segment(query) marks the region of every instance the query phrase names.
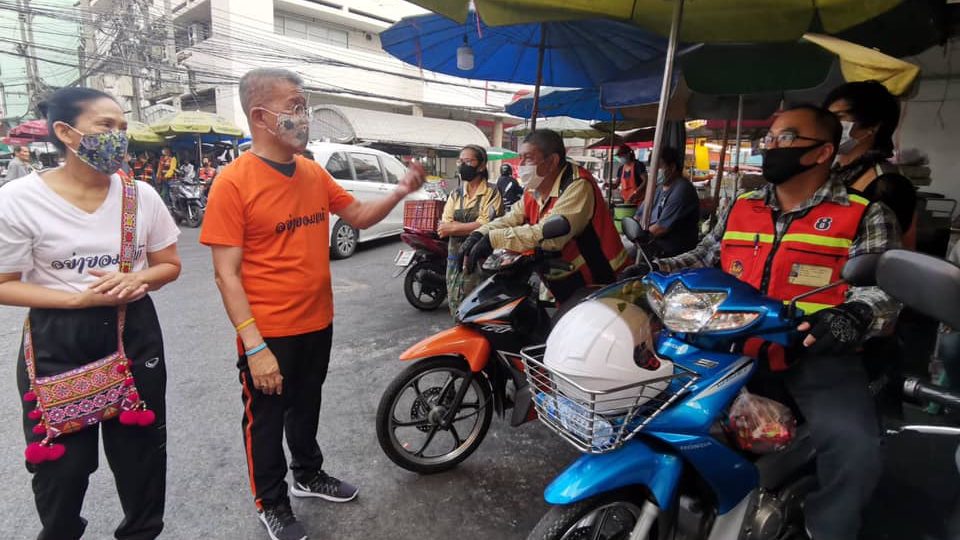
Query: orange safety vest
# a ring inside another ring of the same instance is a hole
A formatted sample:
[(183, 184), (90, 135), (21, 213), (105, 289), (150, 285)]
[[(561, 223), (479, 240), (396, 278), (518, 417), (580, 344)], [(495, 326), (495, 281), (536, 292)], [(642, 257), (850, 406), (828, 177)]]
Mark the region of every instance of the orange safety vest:
[(620, 179), (620, 189), (622, 198), (626, 202), (629, 198), (635, 194), (638, 188), (638, 177), (637, 173), (640, 165), (638, 161), (634, 161), (628, 172), (628, 169), (626, 165), (621, 166)]
[(157, 181), (167, 181), (166, 174), (167, 173), (172, 161), (172, 157), (161, 156), (158, 163), (158, 171)]
[[(576, 166), (577, 174), (574, 178), (573, 169), (574, 165), (568, 165), (561, 174), (560, 183), (560, 196), (575, 182), (583, 181), (590, 182), (594, 195), (594, 208), (591, 220), (583, 231), (564, 246), (560, 256), (574, 267), (571, 271), (551, 279), (548, 284), (550, 290), (558, 301), (562, 302), (577, 290), (588, 285), (613, 283), (616, 279), (617, 273), (628, 263), (628, 256), (608, 210), (603, 203), (603, 196), (596, 182), (586, 169)], [(525, 191), (523, 198), (525, 220), (527, 224), (534, 225), (550, 215), (559, 197), (552, 197), (541, 209), (531, 191)]]
[[(786, 302), (799, 295), (840, 280), (840, 275), (858, 231), (869, 201), (859, 195), (848, 194), (849, 205), (825, 201), (794, 218), (783, 235), (777, 239), (773, 212), (763, 199), (739, 198), (731, 209), (721, 243), (721, 268), (773, 298)], [(831, 288), (805, 298), (797, 304), (807, 314), (843, 303), (848, 287), (844, 285)]]

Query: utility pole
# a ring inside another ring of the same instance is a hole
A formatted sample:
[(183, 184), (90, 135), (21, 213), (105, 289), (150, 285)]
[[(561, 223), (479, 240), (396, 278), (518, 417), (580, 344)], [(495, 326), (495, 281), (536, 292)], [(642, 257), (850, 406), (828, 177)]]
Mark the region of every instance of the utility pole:
[[(142, 68), (139, 62), (145, 60), (146, 56), (143, 52), (144, 49), (139, 45), (139, 41), (142, 36), (125, 33), (124, 38), (130, 46), (128, 50), (127, 57), (128, 61), (132, 60), (128, 65), (131, 79), (132, 97), (132, 115), (136, 121), (143, 121), (142, 110), (143, 93), (142, 88)], [(149, 3), (139, 3), (139, 11), (142, 17), (142, 26), (139, 26), (141, 32), (149, 27)], [(139, 27), (131, 22), (125, 25), (127, 33), (132, 29)]]
[[(166, 26), (166, 37), (165, 44), (167, 61), (172, 68), (177, 68), (178, 66), (175, 39), (174, 22), (171, 0), (163, 0), (164, 16), (164, 23)], [(180, 84), (174, 83), (174, 94), (172, 100), (172, 105), (177, 111), (181, 110), (181, 98), (182, 88)], [(177, 71), (170, 71), (173, 75)], [(175, 74), (171, 77), (177, 77)]]
[(142, 94), (141, 75), (136, 64), (130, 64), (129, 69), (129, 74), (131, 78), (132, 94), (131, 104), (132, 106), (132, 113), (134, 120), (142, 122), (143, 121), (142, 112), (142, 102), (143, 98)]
[(19, 21), (21, 38), (22, 43), (18, 47), (25, 60), (27, 80), (26, 84), (27, 88), (28, 100), (27, 111), (33, 111), (40, 100), (39, 93), (42, 85), (39, 80), (39, 76), (36, 58), (33, 46), (32, 15), (30, 12), (30, 0), (18, 0)]
[(2, 82), (0, 82), (0, 120), (8, 116), (6, 93), (5, 88)]
[(95, 58), (97, 50), (94, 34), (94, 19), (91, 10), (90, 0), (80, 0), (79, 4), (81, 8), (82, 18), (81, 40), (78, 48), (79, 66), (79, 84), (82, 86), (88, 86), (88, 74), (92, 69), (92, 61), (89, 66), (87, 60), (89, 50)]

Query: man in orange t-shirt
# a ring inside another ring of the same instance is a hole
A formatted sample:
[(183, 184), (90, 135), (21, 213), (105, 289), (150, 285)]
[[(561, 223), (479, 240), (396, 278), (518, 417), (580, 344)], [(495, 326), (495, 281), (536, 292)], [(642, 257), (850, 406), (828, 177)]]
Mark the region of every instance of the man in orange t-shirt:
[(414, 164), (391, 194), (377, 201), (360, 202), (340, 187), (318, 163), (299, 156), (308, 142), (309, 114), (300, 76), (286, 70), (267, 68), (249, 71), (240, 81), (241, 104), (253, 135), (251, 149), (222, 170), (211, 190), (200, 241), (212, 248), (216, 280), (228, 315), (237, 330), (244, 416), (242, 424), (250, 481), (260, 519), (272, 538), (304, 538), (307, 533), (291, 512), (285, 479), (287, 468), (282, 442), (285, 434), (292, 459), (293, 495), (345, 502), (356, 498), (357, 488), (323, 472), (323, 456), (316, 440), (321, 400), (321, 388), (326, 376), (331, 349), (333, 305), (329, 256), (329, 219), (335, 213), (355, 227), (366, 228), (383, 219), (406, 195), (418, 189), (426, 177), (422, 168)]

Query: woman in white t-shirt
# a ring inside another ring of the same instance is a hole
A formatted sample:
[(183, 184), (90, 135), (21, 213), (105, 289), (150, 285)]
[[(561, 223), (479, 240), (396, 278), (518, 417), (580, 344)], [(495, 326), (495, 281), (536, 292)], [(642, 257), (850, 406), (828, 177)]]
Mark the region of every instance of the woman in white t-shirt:
[[(161, 330), (154, 307), (147, 293), (175, 280), (181, 270), (176, 245), (179, 232), (156, 191), (137, 181), (137, 218), (132, 271), (119, 273), (123, 188), (117, 172), (127, 147), (123, 110), (110, 95), (88, 88), (63, 88), (41, 105), (52, 141), (66, 158), (63, 166), (7, 184), (0, 191), (0, 304), (28, 307), (37, 377), (68, 372), (117, 351), (117, 306), (127, 305), (123, 343), (139, 395), (156, 415), (156, 421), (146, 427), (123, 425), (115, 418), (54, 439), (66, 449), (62, 457), (37, 460), (27, 454), (27, 469), (34, 474), (32, 485), (42, 528), (38, 538), (76, 539), (82, 536), (86, 522), (80, 514), (89, 474), (98, 467), (98, 431), (103, 431), (104, 451), (113, 472), (125, 516), (115, 533), (118, 538), (155, 538), (162, 530), (166, 468), (165, 395), (166, 378)], [(24, 403), (23, 424), (28, 444), (44, 438), (33, 431), (37, 423), (33, 403)], [(21, 394), (27, 395), (30, 385), (22, 349), (16, 370)]]

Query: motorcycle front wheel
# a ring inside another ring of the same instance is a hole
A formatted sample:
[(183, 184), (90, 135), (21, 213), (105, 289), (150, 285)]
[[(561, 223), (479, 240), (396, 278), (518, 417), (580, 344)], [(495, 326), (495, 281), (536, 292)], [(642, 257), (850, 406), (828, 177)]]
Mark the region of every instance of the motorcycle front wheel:
[(204, 211), (202, 206), (197, 202), (190, 202), (186, 204), (184, 220), (185, 224), (186, 225), (191, 228), (196, 228), (201, 225), (203, 218)]
[[(613, 492), (600, 494), (572, 504), (552, 507), (528, 536), (526, 540), (628, 540), (641, 514), (641, 510), (647, 499), (639, 492), (625, 489)], [(656, 522), (645, 540), (653, 540), (658, 539)]]
[(404, 294), (409, 303), (415, 308), (426, 311), (436, 310), (446, 298), (445, 275), (445, 269), (429, 261), (421, 260), (413, 265), (408, 271), (404, 279)]
[[(470, 372), (468, 364), (462, 358), (448, 357), (434, 357), (417, 361), (402, 372), (385, 390), (377, 410), (376, 427), (379, 444), (389, 459), (402, 468), (421, 474), (433, 474), (451, 469), (464, 460), (478, 448), (487, 433), (493, 413), (492, 394), (488, 378), (478, 373), (471, 381), (459, 405), (452, 403)], [(445, 428), (441, 421), (454, 407), (452, 420)]]

